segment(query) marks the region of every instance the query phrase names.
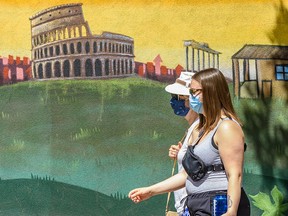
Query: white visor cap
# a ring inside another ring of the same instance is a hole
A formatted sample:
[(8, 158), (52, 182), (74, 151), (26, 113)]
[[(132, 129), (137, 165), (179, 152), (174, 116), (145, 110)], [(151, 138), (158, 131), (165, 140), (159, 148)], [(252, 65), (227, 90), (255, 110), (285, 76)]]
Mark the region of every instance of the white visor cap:
[(180, 95), (185, 95), (189, 96), (190, 82), (191, 84), (192, 76), (195, 74), (191, 72), (181, 72), (180, 77), (176, 79), (175, 83), (169, 85), (165, 87), (165, 91), (169, 92), (168, 93)]

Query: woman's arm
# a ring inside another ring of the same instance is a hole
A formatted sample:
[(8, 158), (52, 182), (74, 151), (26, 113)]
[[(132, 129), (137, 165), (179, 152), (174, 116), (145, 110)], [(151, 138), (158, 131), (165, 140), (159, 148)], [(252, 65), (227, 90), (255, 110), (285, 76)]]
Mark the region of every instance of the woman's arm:
[(128, 196), (133, 202), (138, 203), (145, 200), (149, 199), (151, 197), (156, 195), (174, 191), (184, 187), (186, 181), (187, 175), (185, 171), (183, 171), (163, 181), (147, 187), (145, 187), (134, 189), (129, 192)]
[(222, 216), (236, 216), (240, 200), (241, 194), (241, 189), (244, 155), (244, 135), (241, 127), (235, 122), (226, 120), (226, 121), (222, 122), (217, 131), (214, 137), (214, 142), (218, 145), (220, 156), (223, 162), (227, 176), (228, 180), (228, 188), (227, 192), (228, 198), (228, 208), (227, 213)]

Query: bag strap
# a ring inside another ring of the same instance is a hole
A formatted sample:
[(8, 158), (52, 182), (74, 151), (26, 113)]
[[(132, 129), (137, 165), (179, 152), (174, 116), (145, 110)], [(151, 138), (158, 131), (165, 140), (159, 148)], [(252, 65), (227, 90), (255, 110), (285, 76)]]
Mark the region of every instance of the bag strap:
[[(222, 162), (220, 163), (222, 164), (215, 164), (209, 165), (205, 165), (207, 169), (207, 171), (209, 171), (216, 172), (225, 170), (225, 168)], [(204, 131), (200, 131), (197, 139), (195, 142), (195, 143), (192, 147), (193, 152), (194, 150), (194, 149), (199, 142), (203, 135), (204, 135)], [(219, 121), (219, 123), (216, 127), (216, 129), (212, 136), (212, 146), (214, 142), (214, 139), (213, 139), (216, 132), (218, 128), (221, 123), (223, 121), (227, 119), (231, 119), (227, 117), (228, 118), (221, 118), (222, 121), (220, 123)]]
[(222, 163), (220, 164), (214, 164), (206, 166), (207, 167), (207, 171), (214, 171), (212, 172), (217, 171), (221, 171), (225, 170), (225, 168), (223, 164)]
[[(171, 192), (169, 192), (167, 198), (166, 206), (165, 210), (165, 214), (167, 214), (168, 210), (169, 203), (171, 194)], [(172, 176), (174, 175), (175, 169), (177, 162), (177, 158), (175, 158), (174, 157), (173, 164), (171, 175)], [(186, 130), (184, 135), (181, 139), (180, 142), (182, 143), (186, 137), (188, 132), (188, 130)]]

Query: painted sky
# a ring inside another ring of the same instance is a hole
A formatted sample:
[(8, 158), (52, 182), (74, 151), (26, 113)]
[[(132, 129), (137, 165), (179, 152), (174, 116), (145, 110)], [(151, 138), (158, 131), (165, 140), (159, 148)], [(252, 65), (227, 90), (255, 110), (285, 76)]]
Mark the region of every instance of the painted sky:
[(220, 68), (224, 73), (229, 74), (231, 70), (231, 56), (236, 52), (245, 44), (280, 44), (277, 40), (271, 41), (271, 35), (277, 26), (287, 30), (283, 31), (278, 31), (279, 37), (285, 37), (288, 33), (288, 20), (277, 21), (280, 12), (279, 7), (282, 3), (287, 13), (288, 0), (191, 0), (164, 0), (160, 1), (128, 0), (86, 0), (70, 1), (60, 0), (50, 1), (28, 0), (18, 0), (12, 1), (0, 0), (0, 16), (2, 23), (0, 38), (0, 56), (7, 56), (11, 54), (15, 56), (30, 56), (31, 43), (30, 40), (30, 24), (29, 17), (44, 9), (58, 5), (68, 3), (83, 3), (83, 10), (85, 19), (89, 24), (93, 34), (100, 34), (104, 31), (108, 31), (123, 34), (134, 38), (135, 46), (135, 60), (143, 62), (151, 61), (160, 53), (164, 65), (174, 68), (179, 64), (185, 67), (185, 50), (183, 46), (183, 40), (188, 39), (193, 39), (200, 42), (206, 42), (213, 49), (221, 52), (220, 61)]

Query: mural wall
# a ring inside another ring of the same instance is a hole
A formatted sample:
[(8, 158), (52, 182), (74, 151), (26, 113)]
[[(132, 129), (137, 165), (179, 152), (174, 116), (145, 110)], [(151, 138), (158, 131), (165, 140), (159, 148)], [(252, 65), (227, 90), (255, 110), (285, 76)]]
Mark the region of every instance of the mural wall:
[(164, 215), (167, 193), (136, 205), (127, 198), (127, 193), (133, 188), (155, 183), (170, 176), (173, 163), (168, 156), (168, 148), (179, 141), (188, 125), (181, 117), (174, 115), (169, 103), (171, 96), (164, 91), (166, 84), (174, 82), (182, 71), (197, 71), (211, 67), (219, 68), (226, 76), (237, 112), (243, 122), (247, 149), (245, 159), (243, 184), (252, 204), (252, 215), (276, 215), (274, 210), (279, 210), (284, 215), (288, 214), (287, 209), (278, 207), (276, 197), (283, 197), (279, 204), (288, 203), (288, 154), (287, 137), (288, 46), (288, 3), (282, 0), (216, 1), (204, 0), (193, 2), (184, 0), (178, 1), (173, 0), (148, 2), (140, 0), (122, 1), (64, 1), (44, 2), (36, 0), (9, 2), (1, 1), (2, 33), (0, 37), (0, 125), (0, 153), (0, 215)]

